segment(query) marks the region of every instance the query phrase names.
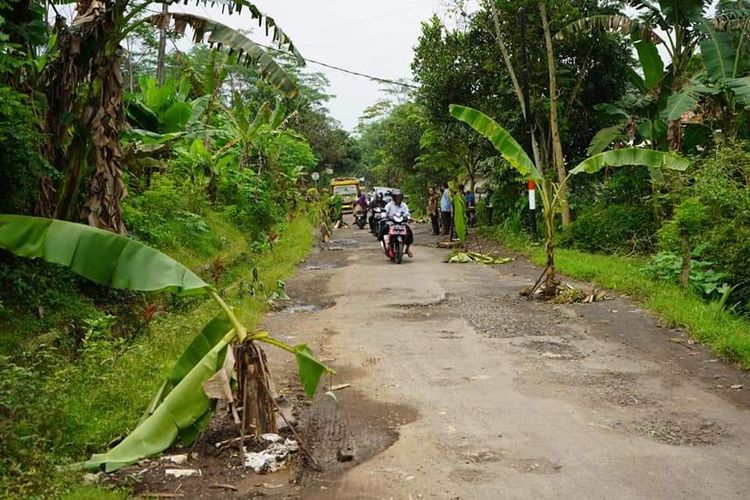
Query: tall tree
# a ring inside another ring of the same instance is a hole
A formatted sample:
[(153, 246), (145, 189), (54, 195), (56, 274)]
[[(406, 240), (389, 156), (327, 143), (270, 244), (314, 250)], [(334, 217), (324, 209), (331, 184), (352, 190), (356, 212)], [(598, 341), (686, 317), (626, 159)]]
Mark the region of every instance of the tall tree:
[[(53, 207), (46, 207), (46, 212), (53, 212), (57, 218), (77, 218), (82, 185), (89, 180), (89, 196), (82, 206), (82, 215), (92, 225), (121, 233), (125, 231), (120, 203), (126, 194), (121, 171), (120, 131), (124, 122), (123, 93), (123, 79), (121, 71), (121, 43), (130, 32), (147, 22), (165, 27), (174, 20), (175, 31), (182, 34), (188, 25), (195, 30), (195, 41), (201, 41), (206, 33), (210, 33), (209, 42), (238, 52), (245, 60), (260, 65), (263, 75), (283, 92), (292, 94), (297, 90), (283, 70), (262, 47), (237, 31), (203, 17), (181, 13), (165, 13), (143, 18), (143, 13), (152, 2), (136, 2), (125, 0), (79, 0), (75, 6), (75, 16), (70, 27), (62, 17), (56, 18), (57, 53), (46, 69), (43, 80), (47, 96), (47, 123), (50, 139), (48, 154), (50, 161), (62, 174), (63, 180)], [(264, 24), (280, 47), (297, 55), (296, 48), (275, 22), (246, 0), (219, 0), (220, 5), (238, 14), (244, 9), (247, 14)], [(197, 1), (208, 5), (207, 0)]]

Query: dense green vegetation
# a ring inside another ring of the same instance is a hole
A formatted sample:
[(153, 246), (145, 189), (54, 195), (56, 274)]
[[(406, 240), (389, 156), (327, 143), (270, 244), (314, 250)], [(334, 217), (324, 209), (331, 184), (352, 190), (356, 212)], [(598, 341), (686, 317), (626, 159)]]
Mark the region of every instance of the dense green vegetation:
[[(750, 366), (748, 327), (750, 274), (748, 238), (750, 137), (747, 109), (750, 104), (747, 2), (671, 1), (643, 2), (540, 2), (536, 0), (486, 1), (476, 10), (468, 13), (463, 2), (452, 2), (454, 17), (424, 21), (412, 68), (419, 87), (405, 96), (380, 103), (364, 116), (359, 129), (364, 172), (378, 180), (397, 179), (423, 207), (426, 187), (455, 179), (480, 192), (479, 221), (485, 223), (484, 209), (491, 194), (495, 224), (506, 241), (527, 242), (529, 224), (525, 180), (536, 179), (544, 210), (538, 210), (538, 226), (554, 237), (561, 271), (635, 294), (670, 321), (690, 327), (692, 333), (731, 360)], [(587, 157), (625, 148), (638, 148), (683, 156), (691, 165), (678, 173), (617, 163), (591, 175), (566, 178), (575, 165)], [(489, 126), (484, 118), (456, 115), (477, 131), (450, 117), (449, 105), (472, 107), (495, 120), (502, 132)], [(519, 15), (523, 9), (526, 36), (524, 45)], [(515, 137), (520, 152), (509, 145), (508, 137)], [(561, 193), (545, 200), (545, 192)]]
[[(298, 49), (276, 23), (244, 0), (228, 2), (235, 14), (266, 24), (275, 45), (273, 53), (226, 26), (203, 19), (200, 26), (218, 51), (197, 44), (188, 52), (159, 52), (159, 32), (142, 2), (111, 0), (87, 17), (90, 0), (76, 3), (77, 26), (60, 17), (54, 27), (46, 25), (56, 7), (37, 1), (0, 1), (0, 150), (0, 213), (55, 217), (108, 229), (161, 250), (194, 271), (230, 303), (242, 329), (252, 329), (267, 305), (266, 295), (277, 291), (311, 246), (318, 209), (301, 201), (309, 173), (326, 164), (339, 173), (353, 169), (359, 156), (357, 143), (328, 115), (325, 77), (304, 70)], [(0, 412), (0, 497), (60, 496), (80, 479), (77, 473), (58, 468), (102, 452), (129, 433), (184, 349), (218, 310), (206, 296), (179, 297), (111, 288), (93, 283), (66, 269), (36, 260), (26, 260), (0, 250)], [(199, 19), (185, 14), (170, 14), (167, 37), (179, 36), (179, 24), (193, 26)], [(8, 239), (12, 220), (2, 220), (6, 248), (14, 250)], [(98, 264), (95, 258), (75, 267), (77, 271)], [(151, 77), (163, 66), (163, 81)], [(51, 245), (64, 245), (64, 232)], [(260, 282), (265, 293), (255, 293)], [(77, 498), (85, 489), (70, 493)]]

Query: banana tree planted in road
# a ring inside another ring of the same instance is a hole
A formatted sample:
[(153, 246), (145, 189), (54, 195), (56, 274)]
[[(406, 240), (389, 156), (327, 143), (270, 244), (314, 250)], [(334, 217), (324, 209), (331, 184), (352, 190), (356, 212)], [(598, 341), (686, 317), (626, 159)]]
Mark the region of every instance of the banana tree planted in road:
[[(257, 434), (275, 431), (274, 401), (265, 356), (256, 342), (263, 342), (290, 352), (297, 358), (300, 379), (308, 397), (312, 397), (323, 374), (332, 370), (318, 361), (305, 344), (292, 346), (272, 337), (265, 331), (250, 333), (215, 289), (183, 265), (155, 249), (115, 233), (80, 224), (51, 219), (14, 215), (0, 215), (0, 247), (22, 257), (39, 258), (51, 263), (67, 267), (76, 273), (97, 283), (119, 289), (147, 292), (169, 292), (179, 296), (210, 296), (216, 303), (220, 311), (196, 337), (181, 356), (155, 396), (137, 427), (122, 441), (106, 453), (93, 455), (83, 466), (87, 468), (101, 468), (109, 472), (162, 452), (179, 440), (184, 444), (192, 443), (209, 422), (217, 399), (244, 402), (241, 430), (252, 429)], [(236, 364), (236, 372), (242, 373), (237, 396), (233, 394), (229, 383)], [(257, 389), (247, 395), (243, 391), (253, 387)], [(234, 352), (243, 353), (240, 359)]]
[(561, 182), (555, 183), (546, 178), (511, 134), (492, 119), (478, 110), (464, 106), (453, 104), (449, 107), (451, 115), (458, 120), (467, 124), (490, 141), (503, 158), (527, 180), (533, 180), (537, 184), (542, 201), (546, 235), (545, 247), (547, 256), (545, 270), (537, 285), (546, 277), (545, 286), (545, 294), (554, 294), (557, 288), (554, 255), (555, 239), (555, 225), (554, 216), (560, 206), (560, 196), (571, 176), (583, 173), (592, 174), (608, 167), (613, 167), (635, 165), (661, 169), (684, 170), (690, 165), (688, 160), (675, 154), (646, 149), (628, 148), (614, 150), (592, 156), (582, 162), (572, 169)]

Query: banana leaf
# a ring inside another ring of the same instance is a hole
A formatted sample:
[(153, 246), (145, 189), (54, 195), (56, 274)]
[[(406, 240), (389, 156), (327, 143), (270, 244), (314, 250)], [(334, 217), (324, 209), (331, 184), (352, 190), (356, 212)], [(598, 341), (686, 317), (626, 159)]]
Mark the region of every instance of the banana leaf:
[(452, 116), (470, 126), (481, 135), (488, 139), (507, 162), (526, 178), (535, 180), (539, 184), (543, 183), (541, 173), (517, 141), (513, 138), (511, 134), (492, 119), (480, 111), (466, 106), (451, 104), (449, 108)]
[(623, 121), (616, 125), (599, 130), (592, 139), (588, 149), (588, 154), (591, 155), (599, 154), (605, 150), (616, 140), (626, 137), (626, 128), (629, 122)]
[(253, 335), (254, 339), (280, 348), (295, 355), (298, 366), (298, 371), (301, 383), (308, 397), (312, 399), (318, 386), (321, 376), (325, 373), (335, 374), (336, 372), (315, 358), (312, 352), (306, 344), (301, 344), (292, 346), (282, 341), (272, 337), (264, 330)]
[(211, 287), (186, 267), (161, 252), (129, 238), (107, 231), (80, 224), (58, 220), (16, 215), (0, 215), (0, 247), (22, 257), (43, 259), (48, 262), (68, 267), (74, 272), (97, 283), (115, 288), (147, 292), (169, 291), (181, 296), (205, 294)]
[(239, 31), (214, 20), (197, 15), (186, 13), (170, 13), (168, 14), (157, 14), (150, 17), (148, 21), (157, 26), (163, 25), (165, 16), (169, 16), (174, 22), (174, 30), (176, 34), (183, 35), (188, 24), (194, 31), (193, 41), (197, 43), (202, 42), (205, 34), (209, 33), (207, 40), (209, 44), (217, 46), (240, 56), (240, 61), (251, 62), (258, 66), (260, 76), (288, 98), (292, 98), (298, 94), (298, 88), (284, 68), (276, 62), (263, 46), (255, 42)]
[(628, 148), (624, 148), (595, 155), (583, 161), (570, 172), (571, 176), (584, 172), (590, 174), (595, 173), (606, 167), (613, 167), (634, 165), (656, 168), (664, 168), (681, 171), (687, 169), (690, 163), (687, 159), (679, 156), (675, 154), (646, 149)]
[(463, 243), (466, 241), (467, 231), (467, 225), (465, 208), (464, 193), (456, 193), (453, 198), (454, 212), (454, 225), (458, 239)]
[(321, 377), (329, 369), (315, 358), (308, 346), (304, 344), (295, 346), (299, 375), (304, 389), (308, 398), (312, 399), (315, 393)]
[(669, 97), (666, 108), (661, 112), (660, 116), (667, 121), (672, 121), (680, 119), (686, 112), (695, 110), (702, 96), (708, 92), (707, 88), (701, 85), (696, 84), (692, 82), (688, 82), (680, 91), (676, 92)]
[(559, 40), (566, 40), (585, 32), (598, 31), (613, 31), (628, 35), (634, 35), (639, 38), (652, 41), (655, 43), (663, 43), (663, 40), (655, 33), (650, 25), (635, 18), (631, 18), (623, 15), (596, 15), (577, 20), (567, 25), (554, 36)]
[(85, 469), (98, 469), (103, 468), (105, 472), (112, 472), (146, 458), (159, 454), (169, 448), (180, 436), (186, 444), (190, 444), (209, 421), (214, 402), (205, 395), (202, 384), (222, 368), (230, 336), (226, 335), (210, 349), (202, 359), (193, 367), (156, 408), (153, 413), (144, 420), (120, 443), (104, 454), (95, 454), (87, 461), (82, 464)]
[(661, 81), (664, 76), (664, 64), (659, 54), (656, 46), (652, 41), (644, 40), (639, 40), (634, 43), (636, 48), (641, 66), (644, 74), (644, 79), (648, 89), (655, 88)]
[(231, 322), (223, 312), (213, 318), (193, 340), (176, 363), (147, 408), (143, 416), (142, 421), (149, 417), (163, 400), (182, 380), (205, 356), (232, 328)]

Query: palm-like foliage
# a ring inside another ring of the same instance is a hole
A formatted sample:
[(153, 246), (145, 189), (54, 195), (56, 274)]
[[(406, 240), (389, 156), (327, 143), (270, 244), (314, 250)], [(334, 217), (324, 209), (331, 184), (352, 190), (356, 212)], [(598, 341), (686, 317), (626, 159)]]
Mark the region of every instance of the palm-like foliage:
[[(185, 444), (192, 443), (208, 423), (216, 401), (204, 392), (203, 384), (225, 367), (232, 371), (233, 365), (227, 365), (227, 350), (232, 343), (264, 342), (292, 353), (298, 361), (300, 380), (308, 396), (312, 397), (323, 373), (332, 371), (315, 359), (306, 344), (291, 346), (269, 336), (268, 332), (249, 333), (215, 289), (185, 267), (157, 250), (112, 232), (64, 221), (24, 216), (0, 215), (0, 248), (26, 258), (40, 258), (48, 262), (67, 267), (78, 274), (98, 283), (116, 288), (148, 292), (168, 291), (180, 295), (209, 295), (222, 311), (199, 334), (186, 350), (153, 400), (141, 422), (125, 439), (107, 453), (93, 456), (84, 466), (91, 468), (103, 467), (109, 472), (164, 451), (179, 438)], [(266, 373), (255, 373), (263, 385)]]
[(560, 205), (560, 195), (571, 176), (583, 173), (595, 173), (606, 167), (615, 167), (629, 165), (638, 165), (656, 169), (685, 170), (689, 164), (687, 160), (676, 155), (653, 150), (630, 148), (621, 149), (595, 155), (585, 160), (571, 170), (563, 181), (555, 183), (546, 179), (511, 134), (491, 118), (476, 109), (454, 104), (450, 106), (450, 112), (453, 117), (467, 124), (490, 141), (505, 160), (525, 179), (535, 181), (539, 188), (543, 207), (543, 213), (545, 224), (547, 261), (545, 271), (547, 293), (554, 293), (556, 288), (555, 281), (554, 244), (555, 229), (554, 216)]
[[(83, 207), (83, 216), (93, 225), (121, 233), (125, 231), (120, 204), (126, 193), (121, 174), (122, 153), (119, 142), (124, 116), (122, 94), (123, 80), (120, 71), (119, 43), (137, 27), (149, 21), (166, 27), (173, 19), (176, 31), (182, 33), (187, 25), (195, 29), (195, 39), (200, 42), (206, 32), (210, 32), (209, 41), (236, 53), (248, 63), (257, 64), (261, 75), (286, 95), (294, 95), (296, 88), (284, 71), (263, 48), (240, 33), (212, 20), (189, 14), (163, 14), (153, 17), (143, 17), (144, 10), (153, 3), (172, 3), (167, 0), (160, 2), (140, 2), (129, 0), (78, 0), (72, 25), (66, 26), (64, 19), (58, 18), (56, 27), (58, 43), (55, 56), (45, 69), (43, 81), (47, 96), (47, 124), (51, 143), (48, 148), (50, 161), (62, 175), (63, 181), (53, 206), (42, 207), (41, 213), (59, 218), (77, 218), (84, 181), (90, 179), (90, 195)], [(196, 0), (196, 4), (208, 6), (218, 4), (228, 12), (247, 16), (271, 37), (280, 50), (287, 51), (302, 60), (295, 46), (273, 18), (266, 16), (252, 3), (245, 0)], [(50, 180), (46, 180), (47, 187), (52, 188)]]
[[(646, 140), (654, 144), (665, 142), (670, 149), (677, 151), (683, 147), (683, 135), (691, 137), (696, 134), (684, 133), (681, 118), (685, 112), (694, 107), (703, 96), (710, 94), (733, 94), (728, 100), (732, 109), (733, 99), (745, 91), (746, 85), (737, 76), (737, 58), (731, 60), (731, 36), (723, 37), (718, 31), (743, 31), (739, 39), (744, 38), (744, 30), (750, 20), (750, 11), (744, 2), (720, 2), (718, 14), (710, 19), (709, 12), (715, 2), (708, 0), (664, 0), (652, 1), (632, 0), (626, 3), (637, 11), (636, 17), (628, 17), (623, 14), (580, 19), (570, 24), (557, 35), (562, 38), (576, 35), (589, 30), (598, 29), (616, 30), (630, 34), (636, 44), (646, 41), (660, 43), (669, 56), (669, 63), (664, 74), (658, 78), (659, 86), (653, 87), (654, 80), (646, 78), (651, 95), (655, 97), (655, 106), (649, 106), (649, 121), (666, 120), (666, 127), (653, 123), (644, 130), (650, 133)], [(714, 77), (721, 75), (722, 83), (719, 91), (709, 90), (694, 83), (694, 75), (689, 74), (691, 62), (699, 48), (705, 63), (709, 64)], [(616, 137), (613, 130), (602, 131), (603, 136), (596, 140), (597, 146), (602, 146), (604, 137)], [(644, 71), (658, 67), (648, 68), (640, 49), (639, 54)], [(654, 35), (656, 29), (664, 33), (660, 38)], [(638, 86), (641, 92), (647, 90)], [(658, 113), (653, 113), (656, 106)]]

